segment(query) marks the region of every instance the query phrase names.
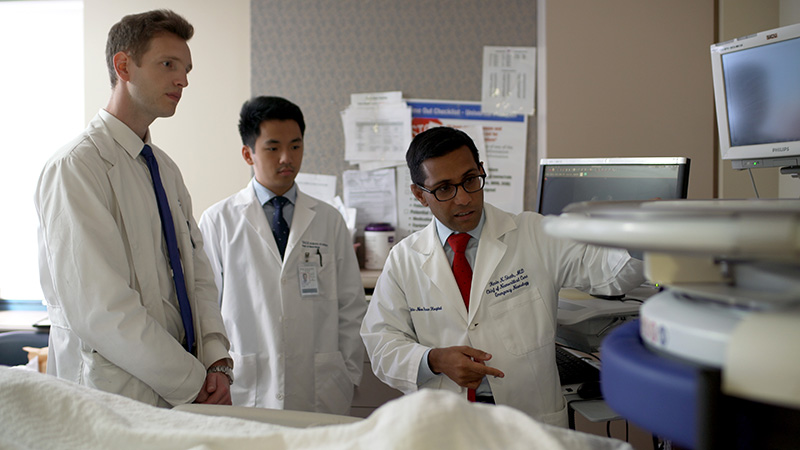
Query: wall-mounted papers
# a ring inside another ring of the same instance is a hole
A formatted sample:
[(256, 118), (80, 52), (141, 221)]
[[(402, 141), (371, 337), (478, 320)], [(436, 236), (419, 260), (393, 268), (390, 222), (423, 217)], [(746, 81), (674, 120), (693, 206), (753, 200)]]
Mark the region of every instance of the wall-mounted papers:
[(333, 205), (336, 192), (337, 177), (335, 175), (311, 174), (301, 172), (296, 175), (295, 181), (300, 189), (304, 193)]
[(485, 46), (483, 57), (482, 108), (484, 112), (502, 115), (515, 114), (534, 115), (534, 110), (536, 78), (536, 47), (499, 47)]
[(357, 215), (356, 226), (360, 236), (366, 225), (373, 222), (387, 222), (393, 224), (397, 224), (397, 209), (395, 185), (395, 168), (370, 171), (349, 170), (344, 172), (342, 177), (343, 181), (344, 203), (349, 207), (357, 209)]
[[(445, 126), (462, 129), (474, 139), (488, 175), (484, 192), (486, 201), (504, 210), (514, 213), (523, 212), (523, 203), (527, 132), (527, 115), (496, 115), (483, 112), (479, 102), (431, 100), (407, 100), (408, 105), (412, 108), (412, 125), (414, 135), (432, 127)], [(473, 131), (474, 127), (481, 127), (483, 144)], [(410, 227), (409, 223), (404, 224), (402, 214), (397, 228)]]
[(367, 107), (379, 105), (388, 105), (404, 103), (401, 91), (385, 91), (387, 92), (367, 93), (359, 93), (351, 94), (351, 106), (358, 107)]
[(402, 163), (411, 138), (411, 113), (410, 109), (403, 100), (401, 92), (387, 92), (385, 93), (353, 94), (351, 98), (351, 105), (341, 113), (344, 131), (345, 143), (345, 159), (353, 164), (357, 164), (376, 161), (383, 162), (386, 167)]
[(429, 208), (422, 205), (414, 196), (410, 189), (412, 183), (409, 170), (406, 165), (402, 167), (397, 167), (396, 180), (398, 219), (398, 224), (396, 227), (396, 235), (398, 241), (406, 237), (414, 232), (422, 229), (430, 223), (433, 217)]

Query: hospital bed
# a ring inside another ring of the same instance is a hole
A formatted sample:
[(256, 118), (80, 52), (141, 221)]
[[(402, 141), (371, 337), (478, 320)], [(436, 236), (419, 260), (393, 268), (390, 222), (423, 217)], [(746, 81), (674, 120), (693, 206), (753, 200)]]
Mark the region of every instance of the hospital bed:
[(469, 403), (454, 393), (426, 389), (400, 398), (383, 405), (365, 419), (311, 413), (233, 408), (229, 407), (161, 409), (119, 396), (88, 388), (31, 370), (0, 367), (0, 448), (119, 449), (219, 449), (223, 448), (250, 449), (416, 449), (421, 448), (454, 449), (474, 448), (489, 449), (570, 449), (631, 450), (630, 445), (624, 442), (542, 424), (509, 407)]
[(308, 428), (312, 427), (353, 423), (363, 420), (357, 417), (311, 412), (233, 406), (196, 404), (177, 405), (174, 410), (210, 416), (218, 416), (231, 417), (295, 428)]

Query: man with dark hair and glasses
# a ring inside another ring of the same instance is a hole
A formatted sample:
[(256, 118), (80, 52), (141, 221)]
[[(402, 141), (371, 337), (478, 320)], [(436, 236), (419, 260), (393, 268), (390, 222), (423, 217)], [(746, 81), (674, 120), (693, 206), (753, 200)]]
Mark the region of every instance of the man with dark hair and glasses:
[(555, 361), (555, 337), (558, 291), (563, 287), (577, 288), (594, 294), (618, 295), (643, 283), (642, 264), (623, 250), (599, 248), (548, 236), (543, 232), (540, 215), (528, 211), (514, 216), (483, 202), (485, 172), (472, 139), (462, 131), (440, 126), (416, 135), (405, 155), (413, 183), (410, 189), (419, 202), (435, 215), (430, 225), (402, 240), (392, 249), (377, 283), (360, 331), (377, 378), (407, 394), (423, 388), (444, 389), (460, 393), (472, 401), (510, 405), (540, 421), (561, 426), (567, 426), (566, 404), (561, 392)]

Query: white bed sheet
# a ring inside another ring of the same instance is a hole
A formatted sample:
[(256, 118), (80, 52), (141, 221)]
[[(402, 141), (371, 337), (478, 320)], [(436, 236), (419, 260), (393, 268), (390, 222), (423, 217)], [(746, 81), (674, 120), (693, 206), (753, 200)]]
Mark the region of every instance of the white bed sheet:
[(630, 446), (623, 442), (541, 424), (518, 411), (508, 407), (469, 403), (455, 394), (442, 391), (426, 390), (399, 398), (381, 407), (366, 419), (355, 423), (307, 428), (292, 428), (229, 417), (218, 417), (157, 408), (119, 396), (94, 390), (29, 370), (0, 367), (0, 449), (52, 448), (57, 449), (285, 449), (553, 449), (631, 450)]

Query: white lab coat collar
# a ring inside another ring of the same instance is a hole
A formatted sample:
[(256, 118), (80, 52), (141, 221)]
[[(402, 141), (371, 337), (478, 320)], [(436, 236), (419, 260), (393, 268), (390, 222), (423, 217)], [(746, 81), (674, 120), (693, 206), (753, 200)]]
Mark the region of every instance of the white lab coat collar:
[(145, 144), (152, 145), (149, 130), (147, 130), (144, 141), (124, 123), (107, 111), (102, 108), (98, 113), (98, 115), (108, 129), (110, 134), (114, 140), (118, 144), (133, 158), (137, 158)]
[[(502, 236), (517, 227), (512, 217), (489, 204), (485, 203), (478, 249), (474, 266), (470, 297), (470, 307), (468, 315), (462, 308), (456, 308), (467, 322), (471, 321), (480, 305), (484, 287), (507, 251), (507, 245), (501, 240)], [(426, 256), (421, 269), (439, 289), (445, 292), (459, 292), (446, 257), (438, 234), (436, 221), (432, 220), (426, 228), (420, 231), (419, 237), (411, 246), (414, 251)], [(460, 302), (461, 298), (452, 295), (452, 300)]]
[[(436, 224), (436, 228), (439, 239), (443, 247), (446, 243), (450, 235), (457, 232), (450, 229), (435, 217), (434, 216), (434, 220)], [(484, 225), (486, 216), (485, 209), (481, 213), (481, 218), (478, 225), (474, 229), (467, 232), (470, 236), (478, 241)]]
[[(262, 206), (277, 195), (269, 189), (260, 183), (253, 177), (251, 182), (254, 190), (259, 201)], [(297, 202), (297, 195), (298, 191), (297, 184), (293, 183), (292, 187), (287, 192), (282, 195), (286, 198), (295, 206)]]
[[(239, 208), (246, 221), (256, 230), (258, 235), (270, 249), (274, 257), (280, 261), (281, 257), (274, 239), (271, 227), (267, 220), (260, 202), (252, 185), (248, 184), (248, 186), (237, 193), (233, 202), (235, 206)], [(289, 260), (289, 256), (303, 234), (310, 224), (316, 214), (314, 210), (319, 201), (299, 190), (296, 185), (291, 188), (295, 190), (296, 200), (295, 208), (284, 258), (283, 263)]]

